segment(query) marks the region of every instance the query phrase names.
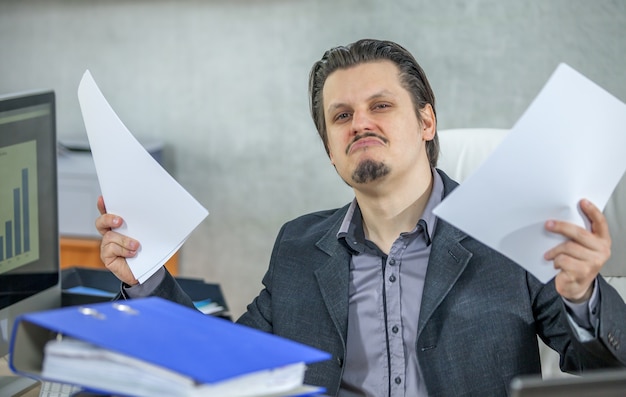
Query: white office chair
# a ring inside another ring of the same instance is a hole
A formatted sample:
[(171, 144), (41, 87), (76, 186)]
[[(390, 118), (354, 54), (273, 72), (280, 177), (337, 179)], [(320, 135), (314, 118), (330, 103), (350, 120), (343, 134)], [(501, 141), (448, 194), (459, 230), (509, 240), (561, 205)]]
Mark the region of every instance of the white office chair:
[[(466, 129), (452, 129), (438, 131), (441, 148), (438, 167), (444, 171), (452, 178), (460, 183), (480, 165), (503, 139), (509, 130), (505, 129), (479, 128), (468, 128)], [(626, 174), (619, 183), (607, 205), (604, 212), (608, 220), (613, 240), (612, 257), (605, 266), (602, 273), (606, 280), (618, 290), (622, 297), (626, 297)], [(559, 355), (539, 340), (543, 374), (544, 378), (552, 377), (569, 376), (559, 370)]]

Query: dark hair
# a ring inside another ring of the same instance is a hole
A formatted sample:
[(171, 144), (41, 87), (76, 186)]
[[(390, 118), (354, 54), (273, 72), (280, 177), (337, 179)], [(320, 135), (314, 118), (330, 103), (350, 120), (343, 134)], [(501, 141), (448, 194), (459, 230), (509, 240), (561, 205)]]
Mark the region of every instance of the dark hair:
[[(314, 122), (328, 154), (329, 153), (327, 133), (324, 114), (322, 93), (325, 82), (329, 75), (338, 69), (346, 69), (364, 63), (386, 60), (393, 62), (399, 68), (399, 76), (401, 84), (410, 93), (415, 109), (416, 115), (421, 122), (420, 110), (430, 103), (436, 118), (434, 94), (423, 70), (409, 51), (394, 42), (369, 39), (364, 39), (345, 46), (339, 46), (326, 51), (322, 58), (313, 65), (309, 78), (310, 111)], [(426, 150), (429, 161), (432, 167), (436, 166), (439, 153), (439, 145), (438, 136), (436, 132), (433, 140), (426, 142)]]

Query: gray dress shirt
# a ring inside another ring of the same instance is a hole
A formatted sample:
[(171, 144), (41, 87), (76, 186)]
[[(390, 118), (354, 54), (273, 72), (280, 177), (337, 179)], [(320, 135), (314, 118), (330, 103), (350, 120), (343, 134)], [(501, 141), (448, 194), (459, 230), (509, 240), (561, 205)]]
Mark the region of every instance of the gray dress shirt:
[(426, 396), (426, 390), (420, 376), (415, 347), (419, 314), (424, 283), (430, 252), (430, 242), (436, 226), (436, 218), (432, 212), (435, 206), (440, 203), (443, 195), (443, 182), (435, 171), (432, 193), (425, 209), (423, 217), (412, 231), (400, 235), (393, 244), (388, 255), (384, 253), (364, 237), (361, 212), (354, 200), (337, 235), (352, 251), (349, 305), (348, 330), (345, 365), (339, 396)]

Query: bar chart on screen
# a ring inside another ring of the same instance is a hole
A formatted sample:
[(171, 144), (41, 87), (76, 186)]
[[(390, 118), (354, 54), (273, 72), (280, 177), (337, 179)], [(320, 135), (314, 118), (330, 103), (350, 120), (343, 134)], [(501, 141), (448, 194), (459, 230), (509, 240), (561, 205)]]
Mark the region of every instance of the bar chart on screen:
[(39, 240), (37, 202), (38, 193), (37, 186), (36, 142), (35, 140), (0, 148), (0, 273), (6, 272), (37, 259), (39, 255)]

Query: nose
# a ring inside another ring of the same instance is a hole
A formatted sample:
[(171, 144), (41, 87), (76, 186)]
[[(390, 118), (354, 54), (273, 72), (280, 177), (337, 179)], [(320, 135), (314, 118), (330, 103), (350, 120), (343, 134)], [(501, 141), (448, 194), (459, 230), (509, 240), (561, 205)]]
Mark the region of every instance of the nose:
[(356, 136), (366, 131), (371, 131), (374, 129), (374, 125), (373, 121), (368, 112), (364, 111), (354, 111), (352, 116), (352, 120), (351, 131), (353, 136)]

